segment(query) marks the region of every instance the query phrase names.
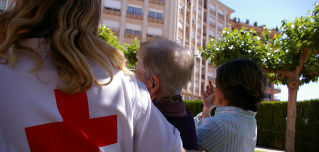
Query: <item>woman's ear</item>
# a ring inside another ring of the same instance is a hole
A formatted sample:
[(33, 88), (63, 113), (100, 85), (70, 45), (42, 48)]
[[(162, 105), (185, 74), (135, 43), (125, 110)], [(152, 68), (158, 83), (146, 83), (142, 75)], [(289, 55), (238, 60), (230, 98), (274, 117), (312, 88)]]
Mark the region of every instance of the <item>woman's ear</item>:
[(158, 96), (159, 95), (160, 81), (158, 77), (159, 76), (153, 75), (152, 75), (149, 80), (148, 83), (149, 90), (151, 97), (152, 100), (156, 99)]

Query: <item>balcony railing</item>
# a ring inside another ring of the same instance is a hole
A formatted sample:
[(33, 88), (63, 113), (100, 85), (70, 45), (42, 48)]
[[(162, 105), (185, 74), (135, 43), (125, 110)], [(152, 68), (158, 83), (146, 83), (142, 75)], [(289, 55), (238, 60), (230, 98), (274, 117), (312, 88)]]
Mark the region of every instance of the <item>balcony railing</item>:
[(128, 13), (125, 15), (129, 18), (131, 18), (139, 20), (143, 20), (143, 16), (138, 15), (134, 14), (130, 14)]
[(148, 21), (151, 22), (160, 24), (164, 24), (164, 20), (163, 19), (159, 19), (151, 18), (149, 16)]
[(151, 35), (147, 34), (146, 39), (147, 41), (161, 38), (160, 36)]
[(135, 34), (129, 34), (125, 33), (125, 37), (128, 38), (133, 38), (131, 39), (136, 38), (140, 39), (141, 37), (141, 35)]
[(165, 5), (165, 0), (150, 0), (150, 3), (161, 5)]
[(120, 10), (115, 9), (105, 8), (103, 11), (104, 14), (106, 14), (120, 16), (121, 14)]

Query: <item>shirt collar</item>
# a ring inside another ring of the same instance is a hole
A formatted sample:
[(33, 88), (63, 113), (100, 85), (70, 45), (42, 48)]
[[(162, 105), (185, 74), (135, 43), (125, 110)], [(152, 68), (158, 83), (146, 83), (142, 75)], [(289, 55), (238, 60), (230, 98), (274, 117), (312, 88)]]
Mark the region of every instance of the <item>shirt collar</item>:
[(249, 110), (245, 110), (241, 108), (232, 106), (220, 106), (216, 108), (215, 115), (230, 114), (238, 114), (248, 117), (254, 117), (256, 116), (256, 112), (251, 111)]
[(164, 115), (169, 116), (173, 116), (178, 117), (183, 116), (187, 113), (185, 113), (185, 107), (183, 99), (182, 101), (182, 96), (178, 95), (175, 96), (167, 97), (166, 97), (158, 99), (153, 100), (153, 103)]

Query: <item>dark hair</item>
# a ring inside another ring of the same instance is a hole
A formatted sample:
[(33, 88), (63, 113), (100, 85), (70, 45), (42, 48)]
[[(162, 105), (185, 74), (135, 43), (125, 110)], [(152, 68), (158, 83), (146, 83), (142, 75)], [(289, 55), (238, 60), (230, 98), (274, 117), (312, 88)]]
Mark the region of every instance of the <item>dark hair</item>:
[(221, 66), (217, 69), (216, 86), (220, 89), (224, 96), (228, 101), (231, 106), (239, 107), (246, 110), (257, 111), (257, 106), (265, 96), (264, 91), (265, 84), (266, 82), (266, 78), (262, 71), (255, 62), (247, 59), (237, 59), (229, 62)]

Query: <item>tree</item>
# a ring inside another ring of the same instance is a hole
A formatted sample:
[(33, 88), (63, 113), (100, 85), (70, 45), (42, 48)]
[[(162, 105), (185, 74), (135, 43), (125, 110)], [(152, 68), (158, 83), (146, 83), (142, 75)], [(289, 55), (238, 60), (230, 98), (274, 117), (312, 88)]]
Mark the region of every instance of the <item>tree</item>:
[(249, 18), (248, 20), (247, 18), (245, 24), (249, 24), (250, 22)]
[(245, 29), (229, 31), (231, 29), (226, 29), (218, 39), (217, 41), (212, 39), (207, 45), (206, 50), (202, 50), (202, 56), (206, 58), (217, 66), (227, 62), (232, 59), (239, 58), (248, 58), (254, 60), (265, 72), (271, 81), (278, 83), (286, 84), (288, 87), (288, 104), (286, 132), (286, 141), (285, 150), (288, 152), (294, 152), (296, 109), (296, 102), (299, 86), (306, 83), (318, 81), (319, 73), (319, 7), (317, 2), (315, 8), (307, 17), (301, 17), (296, 19), (292, 22), (282, 21), (282, 25), (280, 29), (281, 35), (275, 35), (272, 39), (270, 36), (270, 31), (266, 28), (261, 37), (253, 35), (258, 34), (253, 30), (248, 31)]
[(257, 28), (258, 25), (256, 20), (254, 23), (254, 27), (255, 25)]
[(110, 28), (103, 25), (101, 26), (100, 26), (98, 30), (99, 36), (102, 40), (106, 41), (111, 46), (121, 50), (124, 54), (127, 60), (127, 66), (131, 71), (135, 72), (136, 67), (137, 63), (136, 54), (139, 48), (139, 42), (135, 37), (134, 42), (135, 43), (130, 44), (124, 43), (123, 45), (119, 42), (117, 38), (114, 34), (110, 29)]
[(235, 23), (237, 22), (237, 18), (235, 17), (231, 20)]

